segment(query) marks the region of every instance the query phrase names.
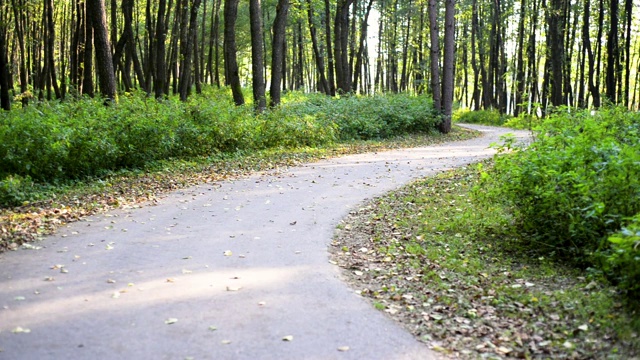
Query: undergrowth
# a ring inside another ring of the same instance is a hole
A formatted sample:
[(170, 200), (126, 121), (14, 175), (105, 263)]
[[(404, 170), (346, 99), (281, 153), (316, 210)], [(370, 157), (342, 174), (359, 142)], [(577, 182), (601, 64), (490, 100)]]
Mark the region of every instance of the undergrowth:
[(640, 208), (640, 114), (620, 108), (604, 108), (593, 114), (588, 111), (569, 111), (562, 109), (550, 116), (539, 128), (535, 141), (526, 148), (507, 146), (501, 149), (511, 154), (496, 157), (495, 168), (485, 174), (479, 197), (505, 205), (512, 215), (514, 223), (522, 234), (519, 244), (531, 254), (556, 258), (587, 270), (593, 275), (604, 275), (615, 283), (640, 305), (640, 241), (638, 235)]
[(435, 350), (463, 358), (557, 358), (590, 359), (597, 358), (628, 359), (639, 354), (640, 317), (637, 308), (628, 307), (625, 299), (616, 288), (596, 278), (589, 278), (583, 271), (557, 259), (528, 251), (522, 244), (529, 236), (520, 230), (508, 208), (501, 203), (474, 195), (474, 188), (482, 184), (481, 176), (491, 165), (490, 161), (481, 167), (471, 166), (413, 183), (389, 194), (356, 211), (341, 225), (333, 245), (334, 260), (342, 266), (360, 294), (371, 299), (377, 308), (385, 311)]
[(192, 97), (185, 104), (174, 97), (160, 101), (139, 93), (124, 94), (115, 105), (105, 107), (101, 99), (85, 98), (73, 101), (35, 102), (23, 109), (0, 113), (0, 207), (13, 206), (36, 200), (35, 196), (42, 187), (65, 184), (74, 181), (103, 177), (121, 169), (140, 169), (154, 162), (169, 159), (188, 159), (241, 152), (247, 153), (268, 149), (322, 146), (339, 141), (381, 139), (414, 133), (429, 133), (435, 131), (437, 119), (427, 98), (404, 95), (389, 95), (370, 97), (351, 96), (335, 99), (322, 95), (303, 95), (293, 92), (288, 93), (280, 107), (255, 115), (251, 106), (234, 107), (226, 90), (208, 89), (204, 94)]

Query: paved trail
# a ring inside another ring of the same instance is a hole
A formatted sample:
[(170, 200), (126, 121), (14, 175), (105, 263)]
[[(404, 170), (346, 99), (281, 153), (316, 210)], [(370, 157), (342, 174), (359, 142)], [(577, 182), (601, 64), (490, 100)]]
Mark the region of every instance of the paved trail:
[[(336, 225), (357, 204), (418, 178), (490, 156), (494, 151), (486, 148), (508, 130), (473, 125), (486, 135), (481, 138), (436, 146), (343, 157), (292, 168), (280, 174), (262, 174), (239, 180), (199, 186), (170, 194), (157, 205), (116, 211), (91, 217), (63, 228), (37, 245), (41, 250), (23, 250), (0, 254), (0, 359), (427, 359), (434, 359), (438, 356), (340, 282), (339, 270), (328, 262), (327, 248)], [(31, 332), (13, 333), (19, 326)], [(282, 341), (288, 335), (293, 336), (292, 341)], [(348, 345), (349, 351), (337, 350)]]

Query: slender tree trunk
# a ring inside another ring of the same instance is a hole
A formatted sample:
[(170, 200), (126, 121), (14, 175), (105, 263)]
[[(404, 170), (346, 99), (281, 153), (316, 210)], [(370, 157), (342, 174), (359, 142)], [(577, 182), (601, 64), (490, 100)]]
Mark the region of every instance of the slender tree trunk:
[(518, 36), (517, 44), (516, 86), (515, 101), (514, 116), (516, 117), (525, 110), (523, 102), (523, 96), (525, 87), (524, 47), (524, 39), (526, 7), (526, 0), (521, 0), (520, 13), (517, 38)]
[(405, 30), (403, 50), (402, 59), (402, 66), (400, 86), (400, 91), (405, 91), (407, 87), (407, 67), (409, 50), (411, 21), (412, 17), (411, 14), (412, 2), (413, 1), (409, 0), (408, 5), (410, 11), (407, 15), (407, 24)]
[(606, 80), (606, 96), (611, 103), (616, 103), (617, 97), (617, 69), (619, 61), (619, 51), (618, 32), (619, 20), (618, 11), (619, 5), (618, 0), (609, 0), (610, 8), (609, 7), (610, 27), (607, 42), (607, 57)]
[(316, 31), (316, 27), (314, 21), (314, 16), (312, 4), (311, 0), (307, 0), (307, 12), (309, 25), (309, 29), (311, 37), (314, 56), (316, 63), (317, 70), (320, 80), (319, 82), (321, 91), (326, 94), (330, 94), (329, 86), (325, 75), (325, 71), (324, 60), (319, 48)]
[(181, 101), (186, 101), (190, 91), (193, 74), (192, 69), (193, 64), (199, 60), (193, 57), (194, 49), (197, 45), (197, 16), (199, 7), (201, 3), (201, 0), (192, 0), (189, 19), (189, 25), (186, 44), (182, 53), (183, 59), (182, 65), (180, 69), (179, 90)]
[(455, 0), (445, 0), (445, 24), (444, 47), (443, 70), (443, 90), (442, 99), (443, 103), (444, 117), (439, 129), (443, 133), (449, 133), (451, 130), (451, 120), (453, 104), (454, 86), (455, 47), (454, 25), (455, 11)]
[(439, 46), (439, 28), (437, 18), (438, 17), (437, 0), (429, 0), (428, 12), (430, 25), (430, 31), (431, 51), (430, 55), (431, 71), (431, 86), (434, 108), (437, 112), (442, 112), (442, 101), (439, 68), (439, 57), (440, 53)]
[(354, 73), (353, 80), (353, 91), (357, 90), (358, 80), (361, 74), (364, 54), (365, 44), (367, 36), (368, 21), (369, 17), (373, 4), (374, 0), (370, 0), (366, 8), (363, 21), (362, 20), (360, 31), (360, 36), (358, 46), (358, 51), (356, 57), (355, 66), (353, 72)]
[[(3, 21), (0, 25), (0, 106), (3, 110), (7, 111), (11, 110), (11, 104), (9, 94), (9, 72), (7, 66), (7, 59), (6, 55), (7, 51), (6, 46), (6, 25)], [(6, 18), (4, 13), (5, 7), (5, 0), (0, 0), (0, 14), (3, 19)]]
[(272, 58), (272, 70), (270, 92), (270, 106), (274, 107), (280, 104), (281, 98), (281, 85), (283, 78), (284, 70), (283, 61), (285, 53), (284, 49), (285, 43), (285, 38), (286, 24), (289, 7), (289, 0), (279, 0), (276, 9), (276, 15), (274, 20), (273, 29)]
[(82, 93), (92, 97), (94, 96), (93, 65), (93, 51), (94, 33), (92, 23), (92, 17), (88, 15), (89, 12), (88, 7), (88, 3), (85, 3), (85, 38), (83, 59), (84, 57), (83, 66), (83, 72)]
[(165, 46), (166, 34), (164, 22), (166, 7), (166, 0), (159, 0), (156, 22), (155, 39), (155, 49), (153, 65), (155, 66), (154, 87), (155, 96), (158, 100), (163, 97), (165, 93), (166, 66), (165, 57), (166, 48)]
[[(20, 62), (19, 66), (20, 88), (21, 93), (24, 94), (28, 91), (28, 82), (29, 84), (28, 73), (26, 63), (26, 58), (27, 54), (25, 46), (25, 33), (21, 19), (24, 13), (23, 4), (17, 5), (15, 0), (11, 0), (11, 6), (13, 11), (16, 36), (18, 41), (19, 49)], [(22, 105), (25, 106), (28, 104), (28, 96), (22, 96)]]
[(260, 4), (260, 0), (249, 0), (251, 37), (252, 69), (252, 83), (254, 107), (257, 113), (261, 113), (266, 109), (265, 86), (265, 82), (263, 70), (264, 59), (263, 46), (263, 36), (262, 13)]
[(116, 86), (115, 77), (112, 60), (111, 47), (108, 36), (105, 9), (103, 0), (87, 0), (87, 14), (91, 19), (92, 26), (94, 31), (94, 42), (96, 65), (99, 81), (99, 85), (100, 91), (109, 101), (116, 101)]
[(55, 40), (55, 25), (53, 19), (53, 0), (45, 0), (46, 28), (47, 28), (46, 32), (45, 59), (48, 76), (55, 93), (56, 98), (61, 98), (62, 96), (58, 84), (56, 72), (54, 52)]
[(333, 50), (332, 46), (331, 27), (331, 21), (328, 19), (331, 19), (330, 4), (330, 0), (325, 0), (325, 15), (324, 20), (327, 51), (328, 77), (329, 93), (332, 97), (336, 95), (335, 68)]
[(239, 0), (225, 0), (224, 5), (224, 56), (226, 72), (228, 75), (228, 79), (232, 92), (234, 101), (237, 106), (244, 105), (244, 99), (240, 82), (238, 65), (236, 56), (235, 27), (237, 16), (237, 9)]

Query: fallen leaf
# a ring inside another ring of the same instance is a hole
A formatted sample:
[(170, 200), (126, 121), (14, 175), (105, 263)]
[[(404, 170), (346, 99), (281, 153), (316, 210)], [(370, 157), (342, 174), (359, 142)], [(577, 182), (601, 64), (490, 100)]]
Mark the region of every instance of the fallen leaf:
[(209, 326), (208, 330), (211, 331), (216, 331), (217, 329), (217, 327), (212, 325), (213, 326)]
[(588, 331), (589, 328), (587, 324), (584, 324), (580, 326), (579, 325), (578, 329), (584, 331)]
[(191, 270), (183, 269), (182, 268), (182, 273), (185, 274), (191, 274), (192, 272)]
[(23, 301), (27, 299), (23, 296), (17, 296), (13, 299), (16, 301)]
[(27, 328), (23, 328), (19, 326), (17, 327), (10, 332), (15, 333), (30, 333), (31, 331), (31, 330)]
[(265, 301), (262, 301), (258, 302), (258, 305), (261, 306), (265, 306), (266, 304), (266, 302)]
[(222, 340), (221, 343), (226, 345), (231, 344), (231, 340)]
[(340, 346), (339, 348), (338, 346), (338, 351), (345, 352), (349, 350), (350, 349), (349, 346)]
[(165, 324), (169, 325), (172, 324), (176, 323), (179, 320), (176, 318), (169, 318), (165, 320)]
[(223, 255), (226, 256), (232, 256), (232, 251), (228, 250), (226, 251), (224, 251)]
[(237, 286), (239, 287), (227, 286), (226, 289), (228, 291), (237, 291), (241, 289), (243, 287)]
[(116, 299), (120, 297), (120, 292), (117, 291), (112, 294), (112, 298), (115, 298)]
[(283, 341), (290, 342), (293, 340), (293, 336), (291, 335), (286, 335), (288, 336), (284, 336), (282, 339)]

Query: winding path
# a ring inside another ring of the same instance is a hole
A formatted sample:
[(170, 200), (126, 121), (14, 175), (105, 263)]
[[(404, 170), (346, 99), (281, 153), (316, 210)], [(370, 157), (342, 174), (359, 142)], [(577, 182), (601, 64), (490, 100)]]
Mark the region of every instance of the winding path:
[(486, 147), (508, 131), (524, 138), (528, 133), (480, 126), (468, 126), (485, 134), (481, 138), (429, 147), (341, 157), (289, 169), (281, 173), (268, 173), (216, 184), (206, 184), (170, 194), (155, 206), (121, 210), (91, 217), (68, 226), (38, 244), (42, 249), (0, 253), (0, 359), (434, 359), (438, 356), (387, 317), (368, 304), (341, 282), (338, 268), (328, 262), (327, 248), (336, 225), (357, 204), (419, 178), (490, 156), (494, 151)]

